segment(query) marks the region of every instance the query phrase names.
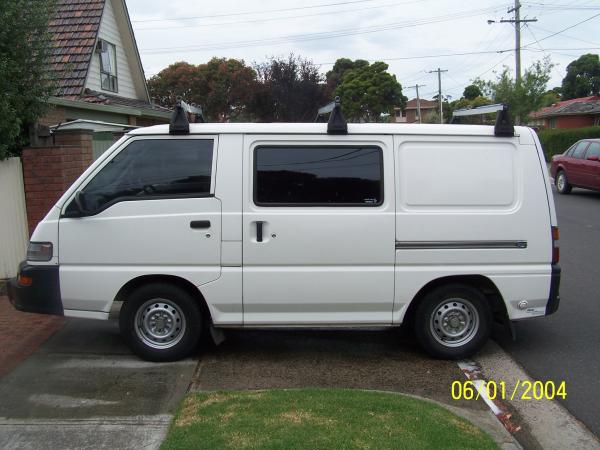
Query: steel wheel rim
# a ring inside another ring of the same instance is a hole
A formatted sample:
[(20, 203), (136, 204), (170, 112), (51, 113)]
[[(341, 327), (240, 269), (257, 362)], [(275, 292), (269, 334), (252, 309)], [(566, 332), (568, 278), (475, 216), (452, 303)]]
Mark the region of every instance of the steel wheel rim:
[(166, 299), (158, 298), (145, 302), (137, 311), (135, 317), (135, 330), (138, 337), (148, 346), (155, 349), (165, 349), (173, 347), (181, 341), (186, 329), (186, 320), (179, 306), (170, 300)]
[(562, 191), (564, 189), (565, 185), (565, 177), (563, 173), (562, 172), (558, 175), (557, 184), (558, 189)]
[(465, 299), (453, 298), (444, 301), (434, 309), (430, 321), (430, 326), (431, 334), (437, 342), (447, 347), (456, 347), (461, 346), (471, 341), (474, 337), (479, 329), (480, 322), (478, 312), (472, 303)]

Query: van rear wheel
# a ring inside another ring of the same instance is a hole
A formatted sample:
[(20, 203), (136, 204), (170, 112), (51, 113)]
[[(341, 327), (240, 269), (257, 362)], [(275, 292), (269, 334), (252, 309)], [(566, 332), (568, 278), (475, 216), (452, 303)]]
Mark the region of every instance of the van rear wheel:
[(202, 329), (202, 319), (200, 309), (196, 301), (189, 293), (177, 286), (163, 283), (152, 283), (141, 287), (135, 290), (124, 303), (121, 309), (119, 323), (122, 336), (133, 351), (143, 359), (158, 362), (179, 360), (189, 355), (198, 343)]
[(491, 330), (492, 316), (486, 297), (478, 289), (465, 285), (454, 284), (439, 287), (428, 293), (419, 304), (416, 311), (414, 324), (416, 337), (423, 349), (433, 357), (445, 359), (456, 359), (468, 357), (474, 354), (484, 345), (488, 338)]

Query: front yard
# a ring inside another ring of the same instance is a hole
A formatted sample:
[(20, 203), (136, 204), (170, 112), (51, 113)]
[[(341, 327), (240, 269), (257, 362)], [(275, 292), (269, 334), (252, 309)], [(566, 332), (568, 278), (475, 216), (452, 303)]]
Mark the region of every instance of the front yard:
[(296, 389), (291, 390), (233, 391), (190, 394), (184, 399), (161, 449), (210, 449), (221, 448), (244, 449), (351, 449), (398, 449), (402, 448), (419, 449), (498, 449), (497, 445), (488, 435), (473, 425), (436, 404), (397, 394), (358, 390), (334, 389)]

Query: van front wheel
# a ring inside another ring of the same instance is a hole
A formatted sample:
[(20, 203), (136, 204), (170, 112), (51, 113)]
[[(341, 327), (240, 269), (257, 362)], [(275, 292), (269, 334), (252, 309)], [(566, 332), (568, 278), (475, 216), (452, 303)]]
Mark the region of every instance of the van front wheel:
[(145, 360), (161, 362), (178, 360), (188, 356), (198, 343), (201, 333), (202, 321), (200, 309), (195, 299), (184, 290), (174, 285), (159, 283), (152, 283), (141, 287), (135, 290), (124, 303), (121, 309), (119, 321), (121, 333), (125, 341), (136, 354)]
[(423, 349), (436, 358), (449, 359), (455, 359), (469, 357), (479, 350), (486, 342), (490, 334), (492, 318), (488, 303), (484, 295), (477, 289), (469, 286), (456, 284), (439, 287), (433, 290), (426, 295), (417, 307), (414, 324), (416, 336)]

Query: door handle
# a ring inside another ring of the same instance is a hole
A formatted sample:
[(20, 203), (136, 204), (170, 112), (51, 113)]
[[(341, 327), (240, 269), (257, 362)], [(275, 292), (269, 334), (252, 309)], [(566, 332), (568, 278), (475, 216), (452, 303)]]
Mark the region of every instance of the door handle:
[(195, 229), (205, 229), (210, 228), (211, 224), (211, 222), (207, 220), (201, 220), (197, 221), (191, 221), (190, 224), (190, 228)]
[(256, 234), (257, 232), (256, 238), (257, 242), (263, 242), (263, 226), (264, 222), (260, 221), (257, 221), (256, 224)]

